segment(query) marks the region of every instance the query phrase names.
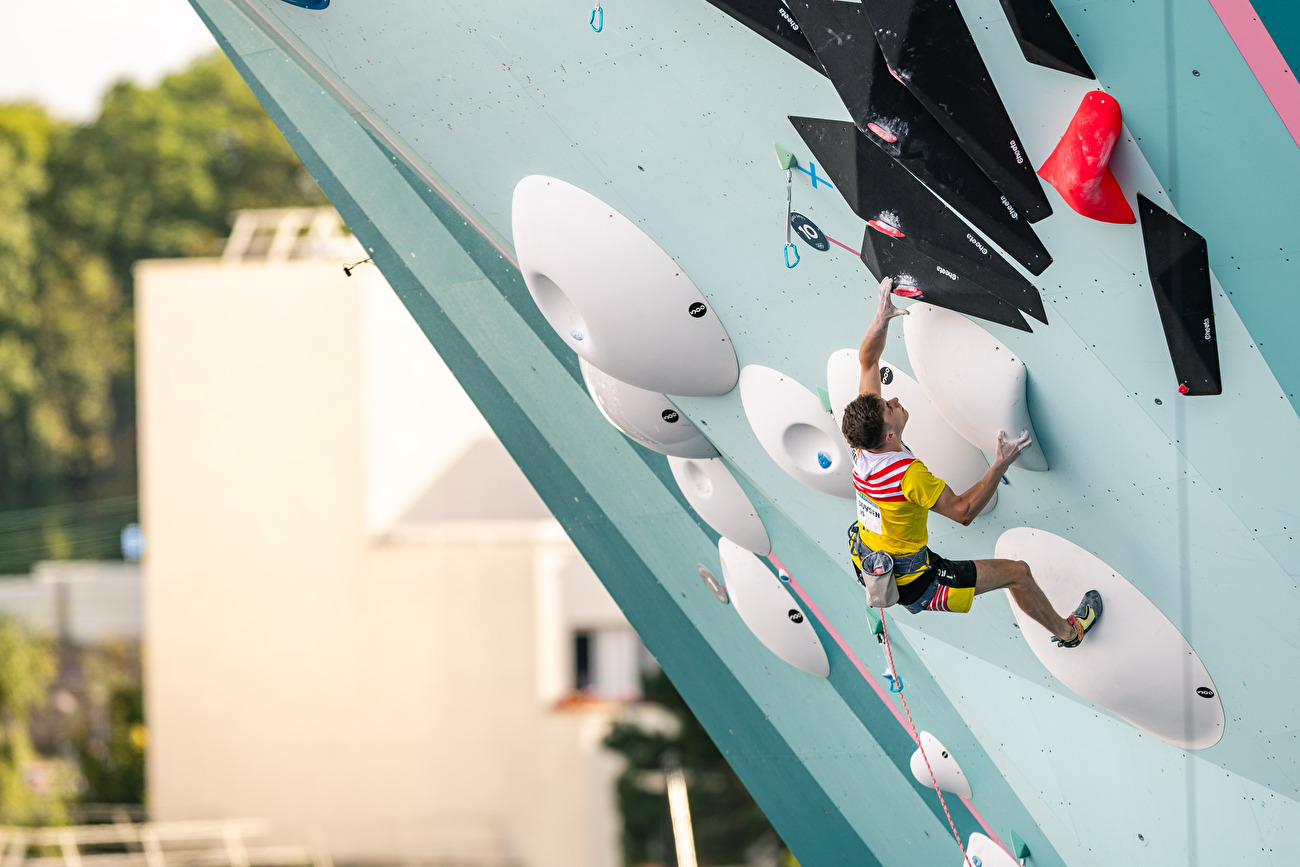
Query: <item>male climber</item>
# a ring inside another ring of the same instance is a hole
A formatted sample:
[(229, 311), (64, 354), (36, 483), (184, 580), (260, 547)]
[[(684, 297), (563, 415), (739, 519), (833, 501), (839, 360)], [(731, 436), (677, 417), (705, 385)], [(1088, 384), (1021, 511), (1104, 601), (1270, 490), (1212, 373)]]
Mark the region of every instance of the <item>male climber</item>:
[(1001, 477), (1030, 441), (1027, 430), (1010, 442), (1000, 431), (994, 463), (975, 485), (959, 495), (934, 475), (905, 446), (901, 437), (910, 415), (897, 399), (883, 400), (879, 366), (891, 318), (908, 313), (892, 305), (891, 281), (888, 277), (880, 283), (878, 308), (858, 350), (861, 370), (858, 396), (844, 408), (841, 428), (854, 454), (854, 481), (857, 492), (858, 520), (849, 529), (852, 558), (861, 582), (861, 558), (871, 551), (884, 551), (892, 556), (900, 603), (914, 614), (924, 610), (969, 612), (974, 596), (1000, 588), (1009, 590), (1018, 607), (1052, 634), (1060, 648), (1077, 647), (1102, 614), (1101, 596), (1093, 589), (1087, 592), (1078, 608), (1064, 620), (1056, 613), (1024, 562), (1004, 559), (949, 561), (928, 548), (927, 513), (931, 510), (967, 526), (992, 498)]

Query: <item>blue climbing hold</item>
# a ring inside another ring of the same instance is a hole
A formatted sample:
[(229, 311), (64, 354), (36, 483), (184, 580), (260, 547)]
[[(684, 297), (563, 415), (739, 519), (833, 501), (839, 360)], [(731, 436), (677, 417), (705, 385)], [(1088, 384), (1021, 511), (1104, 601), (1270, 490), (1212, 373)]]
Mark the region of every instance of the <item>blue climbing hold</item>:
[(282, 0), (291, 5), (314, 11), (322, 10), (329, 6), (330, 0)]
[(830, 467), (832, 462), (830, 457), (824, 452), (818, 452), (817, 455), (818, 462), (821, 468), (826, 469)]

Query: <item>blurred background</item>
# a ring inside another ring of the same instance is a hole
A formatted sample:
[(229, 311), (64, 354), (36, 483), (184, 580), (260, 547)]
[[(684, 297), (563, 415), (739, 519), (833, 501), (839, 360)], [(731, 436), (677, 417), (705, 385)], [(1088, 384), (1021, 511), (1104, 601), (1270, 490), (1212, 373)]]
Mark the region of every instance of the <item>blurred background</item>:
[[(184, 0), (71, 1), (0, 6), (6, 49), (0, 56), (0, 852), (5, 867), (59, 862), (74, 867), (315, 864), (440, 865), (786, 865), (794, 862), (597, 580)], [(673, 775), (686, 781), (693, 832), (668, 805)]]

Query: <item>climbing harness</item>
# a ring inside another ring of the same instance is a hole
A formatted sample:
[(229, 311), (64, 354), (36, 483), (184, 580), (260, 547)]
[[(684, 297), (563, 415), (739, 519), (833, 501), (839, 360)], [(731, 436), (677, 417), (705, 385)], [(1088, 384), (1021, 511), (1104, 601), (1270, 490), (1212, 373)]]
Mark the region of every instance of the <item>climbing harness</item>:
[[(787, 268), (793, 268), (800, 262), (800, 255), (791, 238), (792, 188), (792, 169), (787, 169), (787, 212), (785, 224), (785, 245), (783, 251), (785, 262)], [(793, 248), (795, 256), (793, 264), (790, 260), (790, 252)]]
[(598, 0), (591, 14), (590, 23), (591, 28), (594, 32), (599, 33), (603, 31), (603, 7)]
[(970, 859), (952, 818), (943, 795), (920, 740), (903, 692), (903, 684), (896, 674), (883, 607), (879, 611), (883, 640), (888, 659), (888, 672), (894, 676), (890, 678), (890, 692), (898, 694), (903, 706), (912, 738), (918, 747), (953, 834), (963, 854), (965, 864), (970, 865)]

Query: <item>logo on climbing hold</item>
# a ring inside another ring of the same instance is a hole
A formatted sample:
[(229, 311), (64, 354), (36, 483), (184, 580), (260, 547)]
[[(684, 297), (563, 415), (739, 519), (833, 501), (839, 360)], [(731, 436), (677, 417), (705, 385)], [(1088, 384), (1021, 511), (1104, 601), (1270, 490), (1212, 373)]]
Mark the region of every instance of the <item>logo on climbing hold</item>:
[(887, 385), (891, 383), (894, 377), (892, 369), (887, 366), (882, 366), (880, 369), (880, 380), (882, 384)]
[(1196, 689), (1196, 693), (1201, 697), (1206, 698), (1210, 698), (1214, 697), (1214, 691), (1208, 687), (1203, 686)]
[(941, 274), (955, 281), (959, 278), (955, 273), (941, 266), (936, 266), (936, 271)]
[(680, 417), (678, 412), (672, 409), (666, 409), (661, 414), (662, 419), (667, 423), (672, 424), (676, 423)]
[(793, 31), (797, 32), (801, 29), (798, 24), (784, 8), (780, 8), (779, 12), (781, 16), (791, 27)]
[(692, 303), (688, 308), (688, 314), (694, 318), (699, 318), (704, 316), (707, 311), (707, 306), (702, 302), (697, 302)]
[(869, 130), (888, 143), (894, 143), (898, 141), (898, 136), (889, 130), (873, 122), (869, 122), (867, 126)]
[(989, 249), (971, 233), (967, 233), (966, 237), (983, 255), (989, 255)]
[(1211, 320), (1208, 317), (1203, 320), (1204, 332), (1204, 339), (1208, 341), (1212, 340)]
[(798, 233), (803, 240), (816, 250), (825, 252), (829, 250), (829, 242), (826, 237), (812, 221), (797, 212), (792, 212), (790, 218), (791, 228)]
[(790, 609), (788, 612), (788, 617), (793, 623), (798, 624), (803, 622), (804, 618), (802, 612), (797, 609)]
[(1001, 196), (1001, 201), (1008, 211), (1010, 216), (1014, 219), (1019, 219), (1019, 214), (1009, 201), (1005, 195)]
[(1014, 139), (1010, 141), (1010, 145), (1018, 164), (1023, 164), (1024, 160), (1017, 142)]

